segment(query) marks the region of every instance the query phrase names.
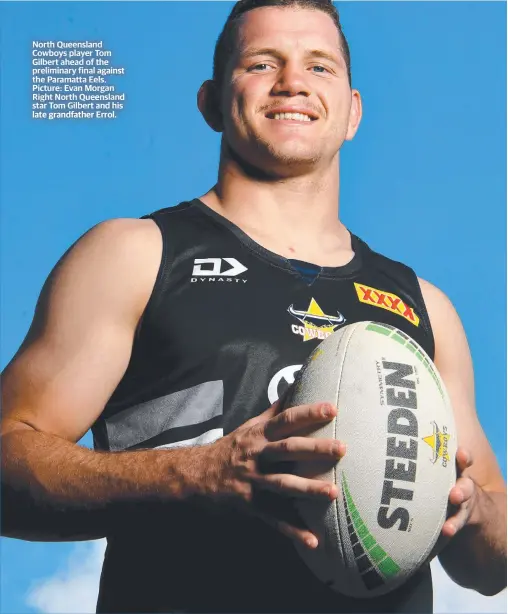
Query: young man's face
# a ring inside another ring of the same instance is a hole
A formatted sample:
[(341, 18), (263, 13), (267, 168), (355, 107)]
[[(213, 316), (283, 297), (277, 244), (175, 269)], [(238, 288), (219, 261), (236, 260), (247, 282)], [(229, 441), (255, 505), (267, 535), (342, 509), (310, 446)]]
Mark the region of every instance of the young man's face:
[[(359, 95), (349, 87), (346, 64), (341, 50), (339, 33), (331, 18), (323, 11), (294, 8), (265, 7), (249, 11), (244, 17), (238, 32), (236, 53), (229, 62), (222, 90), (223, 131), (227, 144), (246, 162), (269, 173), (289, 176), (331, 164), (344, 140), (353, 137), (360, 119), (361, 105)], [(281, 113), (301, 113), (290, 117)]]

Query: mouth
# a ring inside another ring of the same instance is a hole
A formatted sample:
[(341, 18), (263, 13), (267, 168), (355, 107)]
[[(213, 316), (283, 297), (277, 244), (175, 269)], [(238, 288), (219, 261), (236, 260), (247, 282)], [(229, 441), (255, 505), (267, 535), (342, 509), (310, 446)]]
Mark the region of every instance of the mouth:
[(307, 122), (309, 123), (317, 120), (319, 118), (310, 112), (300, 112), (302, 111), (294, 112), (284, 111), (282, 112), (271, 112), (266, 114), (266, 118), (278, 121), (284, 120), (285, 121)]

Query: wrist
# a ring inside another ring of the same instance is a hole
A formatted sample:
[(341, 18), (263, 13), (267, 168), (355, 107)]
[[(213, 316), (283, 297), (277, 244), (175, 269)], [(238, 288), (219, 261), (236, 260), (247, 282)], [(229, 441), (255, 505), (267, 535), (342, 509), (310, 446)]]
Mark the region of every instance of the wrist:
[(471, 510), (467, 523), (468, 526), (481, 528), (485, 523), (490, 523), (494, 520), (500, 523), (504, 526), (506, 525), (506, 492), (502, 492), (485, 489), (475, 483), (474, 492), (470, 502)]
[(162, 467), (163, 481), (167, 489), (166, 495), (173, 499), (184, 501), (208, 499), (212, 497), (213, 485), (214, 462), (211, 456), (212, 443), (208, 445), (177, 449), (163, 450)]

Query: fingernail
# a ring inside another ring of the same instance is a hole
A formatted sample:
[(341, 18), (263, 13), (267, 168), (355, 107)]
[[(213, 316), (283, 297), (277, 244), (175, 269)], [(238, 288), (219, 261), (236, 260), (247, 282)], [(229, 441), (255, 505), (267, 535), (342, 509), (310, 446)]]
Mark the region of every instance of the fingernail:
[(327, 418), (332, 416), (333, 412), (333, 410), (331, 406), (327, 404), (326, 404), (322, 406), (322, 413), (323, 417)]

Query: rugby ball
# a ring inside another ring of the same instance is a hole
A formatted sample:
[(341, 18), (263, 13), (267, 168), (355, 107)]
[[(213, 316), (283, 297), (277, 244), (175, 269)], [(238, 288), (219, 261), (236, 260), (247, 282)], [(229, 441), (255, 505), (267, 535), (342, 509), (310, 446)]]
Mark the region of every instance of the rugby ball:
[[(299, 498), (297, 505), (302, 518), (319, 539), (319, 546), (313, 550), (296, 545), (299, 553), (313, 572), (325, 583), (338, 592), (354, 597), (367, 598), (385, 594), (400, 586), (430, 558), (447, 515), (449, 493), (456, 480), (455, 457), (457, 447), (453, 411), (443, 382), (432, 361), (421, 347), (405, 333), (391, 326), (375, 322), (359, 322), (344, 327), (320, 343), (298, 373), (293, 387), (284, 401), (283, 408), (316, 402), (330, 402), (338, 407), (338, 414), (332, 422), (312, 433), (312, 437), (334, 438), (347, 444), (347, 454), (332, 468), (312, 476), (330, 480), (337, 485), (340, 494), (335, 501), (322, 503)], [(309, 465), (299, 464), (295, 472), (308, 476)]]

